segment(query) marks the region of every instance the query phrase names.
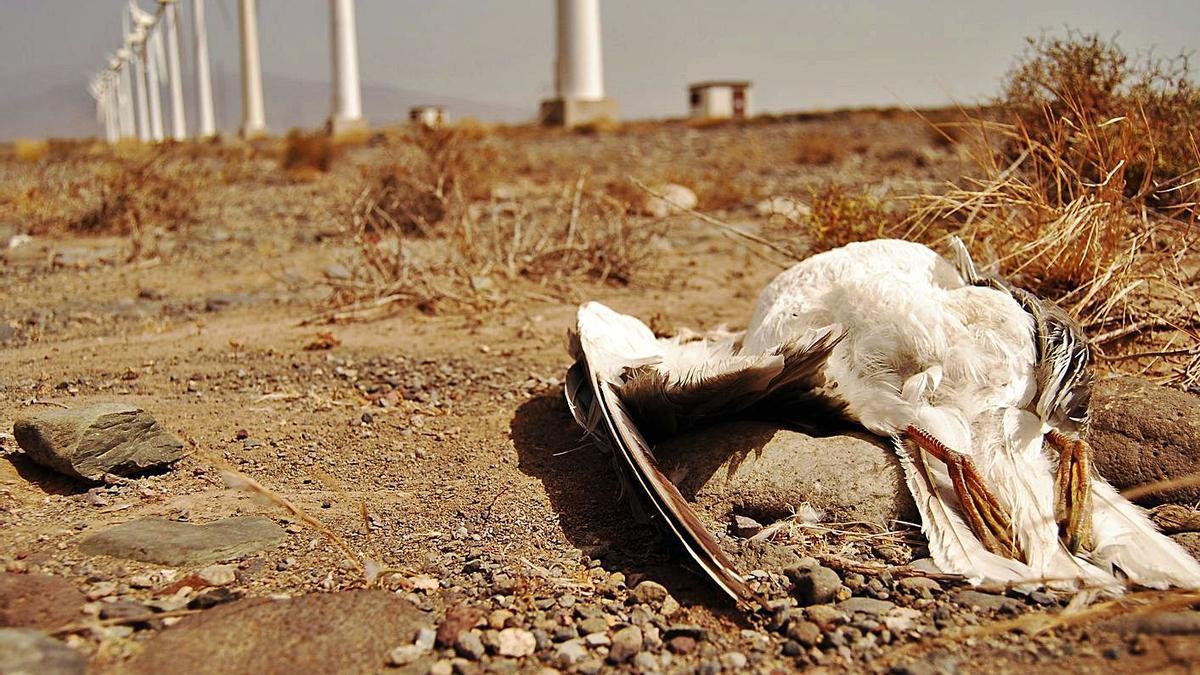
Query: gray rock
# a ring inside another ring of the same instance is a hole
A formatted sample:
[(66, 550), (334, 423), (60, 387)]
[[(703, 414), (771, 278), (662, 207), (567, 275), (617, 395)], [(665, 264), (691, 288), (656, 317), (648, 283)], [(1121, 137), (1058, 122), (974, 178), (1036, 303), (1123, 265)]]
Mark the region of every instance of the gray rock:
[[(1158, 481), (1182, 477), (1200, 472), (1200, 397), (1131, 377), (1100, 381), (1094, 391), (1091, 408), (1091, 426), (1088, 438), (1094, 450), (1093, 460), (1098, 471), (1120, 490)], [(1194, 502), (1200, 499), (1200, 486), (1188, 486), (1154, 493), (1138, 501), (1145, 504), (1157, 504), (1167, 502)]]
[(726, 670), (734, 672), (739, 672), (746, 668), (748, 664), (748, 659), (743, 653), (734, 651), (723, 654), (720, 658), (720, 664)]
[(473, 661), (477, 661), (483, 657), (486, 651), (482, 641), (479, 635), (473, 631), (463, 631), (458, 637), (454, 646), (455, 651), (459, 656)]
[(497, 637), (497, 651), (498, 655), (518, 658), (530, 655), (536, 650), (537, 642), (533, 634), (525, 629), (510, 627), (500, 631)]
[(848, 614), (861, 613), (869, 615), (882, 615), (889, 611), (896, 605), (892, 602), (862, 597), (853, 597), (841, 602), (836, 605), (837, 608)]
[(687, 473), (678, 481), (680, 491), (721, 522), (728, 522), (728, 514), (734, 511), (756, 515), (764, 522), (789, 516), (800, 503), (807, 502), (834, 521), (864, 521), (886, 526), (896, 519), (916, 520), (916, 510), (905, 484), (899, 462), (886, 443), (866, 433), (818, 438), (759, 422), (739, 421), (693, 432), (662, 443), (655, 449), (662, 466), (686, 466)]
[(943, 589), (936, 580), (926, 577), (915, 576), (902, 579), (898, 582), (898, 586), (903, 589), (912, 590), (925, 597), (929, 596), (934, 592), (939, 592)]
[(98, 480), (106, 473), (125, 475), (168, 465), (184, 456), (183, 442), (161, 427), (153, 417), (139, 408), (125, 403), (100, 403), (83, 408), (44, 411), (15, 422), (13, 432), (18, 443), (35, 462), (69, 476)]
[(386, 663), (398, 635), (412, 635), (428, 619), (414, 605), (394, 594), (376, 589), (331, 593), (318, 593), (282, 600), (255, 598), (226, 603), (187, 618), (148, 641), (142, 651), (126, 664), (124, 671), (132, 674), (180, 672), (203, 673), (332, 672), (343, 673), (375, 673)]
[(763, 529), (763, 525), (754, 519), (740, 515), (734, 515), (731, 522), (731, 527), (733, 534), (742, 537), (750, 537), (758, 533)]
[(667, 589), (657, 582), (646, 580), (638, 584), (632, 592), (633, 596), (637, 602), (644, 604), (651, 604), (656, 605), (662, 602), (668, 597), (669, 593)]
[(963, 590), (954, 595), (954, 601), (961, 605), (989, 611), (1019, 609), (1022, 605), (1017, 601), (1004, 596), (972, 590)]
[(617, 631), (613, 636), (608, 658), (611, 663), (618, 664), (624, 663), (641, 651), (643, 643), (643, 634), (641, 629), (636, 626), (627, 626)]
[(698, 202), (698, 198), (694, 191), (684, 186), (676, 184), (664, 184), (652, 188), (656, 194), (661, 196), (649, 196), (642, 211), (646, 215), (661, 218), (678, 212), (682, 209), (694, 209)]
[(794, 621), (787, 627), (787, 637), (806, 647), (810, 648), (820, 643), (822, 636), (822, 631), (818, 625), (810, 621)]
[(813, 566), (799, 566), (786, 569), (784, 573), (794, 585), (792, 593), (801, 606), (806, 606), (829, 603), (835, 600), (842, 581), (838, 574), (834, 570), (818, 565)]
[(655, 672), (661, 669), (660, 662), (654, 655), (648, 652), (640, 652), (633, 657), (632, 664), (636, 672), (643, 673)]
[(581, 639), (573, 639), (566, 642), (562, 643), (557, 647), (555, 657), (560, 666), (567, 667), (573, 665), (588, 657), (588, 650)]
[(12, 628), (0, 628), (0, 673), (15, 675), (31, 674), (46, 675), (81, 675), (87, 671), (87, 661), (82, 655), (61, 642), (51, 638), (36, 630)]
[(285, 532), (271, 520), (260, 516), (240, 516), (198, 525), (155, 518), (145, 518), (118, 525), (86, 538), (80, 545), (81, 552), (90, 555), (107, 555), (113, 557), (174, 566), (211, 563), (221, 560), (238, 558), (263, 549), (279, 545), (285, 538)]

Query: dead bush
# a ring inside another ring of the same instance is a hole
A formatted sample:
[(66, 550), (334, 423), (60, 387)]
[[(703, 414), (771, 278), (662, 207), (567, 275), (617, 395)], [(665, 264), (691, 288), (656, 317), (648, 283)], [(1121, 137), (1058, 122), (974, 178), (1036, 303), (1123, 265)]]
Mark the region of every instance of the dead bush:
[(396, 220), (371, 216), (364, 203), (369, 197), (364, 193), (350, 212), (353, 249), (345, 265), (352, 271), (350, 280), (328, 279), (330, 309), (318, 315), (315, 320), (360, 320), (384, 316), (402, 306), (415, 306), (425, 311), (435, 311), (440, 304), (451, 303), (468, 307), (483, 307), (499, 300), (497, 285), (502, 283), (535, 282), (543, 287), (581, 279), (620, 284), (629, 284), (654, 254), (653, 241), (660, 233), (658, 224), (630, 223), (623, 206), (603, 193), (588, 193), (581, 178), (554, 213), (535, 213), (511, 204), (482, 204), (459, 213), (433, 236), (414, 233)]
[(1041, 151), (1026, 165), (1026, 170), (1054, 171), (1060, 163), (1083, 183), (1047, 182), (1051, 201), (1065, 205), (1088, 191), (1085, 184), (1112, 183), (1114, 170), (1126, 196), (1156, 209), (1191, 208), (1200, 197), (1196, 128), (1200, 127), (1200, 90), (1194, 81), (1186, 52), (1169, 59), (1149, 55), (1133, 59), (1114, 41), (1072, 31), (1061, 37), (1030, 39), (1026, 52), (1007, 76), (999, 104), (1017, 133), (1004, 135), (1003, 146), (1010, 161), (1019, 158), (1031, 144), (1054, 151), (1053, 156)]
[(800, 165), (825, 166), (840, 162), (852, 154), (860, 154), (866, 151), (868, 146), (865, 142), (853, 139), (845, 135), (820, 131), (802, 134), (794, 143), (793, 151), (794, 161)]
[(305, 133), (298, 129), (292, 129), (285, 138), (283, 152), (280, 161), (281, 168), (294, 180), (311, 180), (316, 174), (329, 172), (335, 158), (335, 146), (328, 133), (320, 132)]
[(794, 217), (792, 223), (799, 226), (800, 234), (807, 235), (810, 255), (842, 246), (852, 242), (898, 236), (902, 230), (901, 219), (880, 199), (863, 192), (856, 192), (840, 184), (832, 183), (810, 193), (809, 210)]
[[(910, 234), (932, 240), (943, 232), (956, 233), (996, 271), (1040, 295), (1055, 301), (1081, 320), (1100, 350), (1127, 352), (1118, 359), (1137, 357), (1138, 348), (1152, 361), (1135, 363), (1144, 370), (1163, 357), (1169, 362), (1155, 366), (1168, 382), (1183, 383), (1189, 371), (1179, 362), (1200, 352), (1196, 330), (1200, 307), (1196, 284), (1196, 204), (1200, 153), (1191, 134), (1166, 132), (1196, 111), (1192, 85), (1178, 80), (1170, 87), (1161, 87), (1163, 63), (1132, 70), (1125, 55), (1112, 43), (1073, 34), (1068, 39), (1032, 41), (1032, 54), (1011, 75), (997, 122), (979, 119), (976, 126), (988, 142), (975, 147), (979, 175), (953, 183), (944, 193), (918, 197)], [(1165, 342), (1156, 335), (1160, 330), (1174, 331)]]

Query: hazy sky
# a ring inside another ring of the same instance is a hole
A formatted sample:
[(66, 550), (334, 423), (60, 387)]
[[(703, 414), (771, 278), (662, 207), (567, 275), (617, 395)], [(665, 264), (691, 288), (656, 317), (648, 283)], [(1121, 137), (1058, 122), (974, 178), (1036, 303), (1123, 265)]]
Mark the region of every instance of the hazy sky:
[[(676, 116), (686, 112), (685, 83), (699, 79), (734, 78), (754, 80), (756, 107), (770, 111), (866, 105), (920, 105), (972, 101), (995, 92), (999, 80), (1023, 45), (1023, 37), (1068, 26), (1117, 37), (1127, 49), (1172, 53), (1200, 46), (1200, 0), (937, 0), (933, 1), (781, 0), (602, 0), (605, 78), (609, 94), (617, 98), (625, 117)], [(552, 94), (553, 0), (358, 0), (361, 71), (364, 81), (451, 96), (535, 109), (538, 100)], [(0, 0), (0, 82), (19, 84), (0, 91), (0, 98), (18, 95), (65, 75), (78, 78), (81, 92), (87, 76), (118, 43), (121, 0)], [(328, 3), (324, 0), (258, 0), (265, 72), (315, 80), (328, 80)], [(236, 72), (236, 0), (209, 0), (209, 28), (215, 62), (227, 71)]]

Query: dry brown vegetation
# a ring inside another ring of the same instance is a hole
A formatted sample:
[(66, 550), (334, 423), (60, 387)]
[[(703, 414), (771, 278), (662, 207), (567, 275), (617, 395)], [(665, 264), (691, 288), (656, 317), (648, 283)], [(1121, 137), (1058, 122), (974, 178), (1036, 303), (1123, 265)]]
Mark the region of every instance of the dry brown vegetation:
[(1138, 351), (1150, 359), (1166, 358), (1175, 365), (1160, 366), (1174, 382), (1195, 388), (1200, 380), (1196, 358), (1200, 345), (1196, 317), (1200, 315), (1196, 261), (1196, 201), (1200, 184), (1200, 155), (1192, 131), (1200, 115), (1200, 103), (1184, 58), (1168, 61), (1150, 59), (1135, 67), (1117, 45), (1092, 36), (1070, 35), (1066, 38), (1032, 41), (1030, 51), (1009, 75), (997, 122), (981, 118), (974, 124), (987, 143), (976, 148), (977, 175), (952, 184), (944, 193), (918, 197), (911, 234), (932, 241), (947, 233), (957, 233), (988, 262), (1021, 285), (1057, 301), (1082, 320), (1099, 347), (1136, 361)]

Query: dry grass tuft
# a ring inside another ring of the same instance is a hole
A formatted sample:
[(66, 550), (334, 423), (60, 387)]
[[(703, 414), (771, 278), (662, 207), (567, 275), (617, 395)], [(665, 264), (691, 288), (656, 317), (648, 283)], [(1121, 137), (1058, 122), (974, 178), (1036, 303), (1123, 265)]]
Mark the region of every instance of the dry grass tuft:
[(280, 166), (293, 181), (306, 182), (315, 179), (318, 175), (329, 171), (333, 164), (336, 154), (335, 144), (328, 134), (323, 132), (306, 133), (298, 129), (293, 129), (286, 135)]
[[(1195, 103), (1195, 88), (1179, 79), (1173, 87), (1154, 88), (1163, 73), (1161, 61), (1132, 72), (1124, 55), (1112, 44), (1074, 34), (1069, 39), (1034, 42), (1032, 55), (1011, 74), (1000, 122), (977, 120), (976, 129), (987, 142), (975, 148), (979, 174), (950, 186), (945, 193), (918, 197), (909, 235), (933, 240), (946, 233), (957, 233), (979, 257), (1018, 284), (1055, 301), (1079, 318), (1102, 350), (1128, 350), (1135, 345), (1152, 348), (1147, 358), (1171, 358), (1175, 372), (1164, 379), (1179, 384), (1197, 379), (1179, 360), (1200, 352), (1200, 335), (1195, 330), (1200, 312), (1196, 270), (1197, 200), (1200, 195), (1200, 155), (1193, 137), (1168, 134)], [(1164, 344), (1153, 332), (1165, 329), (1177, 331)]]
[(773, 217), (767, 228), (770, 238), (785, 247), (795, 259), (840, 247), (852, 242), (900, 236), (903, 231), (903, 220), (885, 201), (866, 192), (856, 191), (839, 183), (831, 183), (810, 192), (808, 200), (792, 200), (795, 206)]

